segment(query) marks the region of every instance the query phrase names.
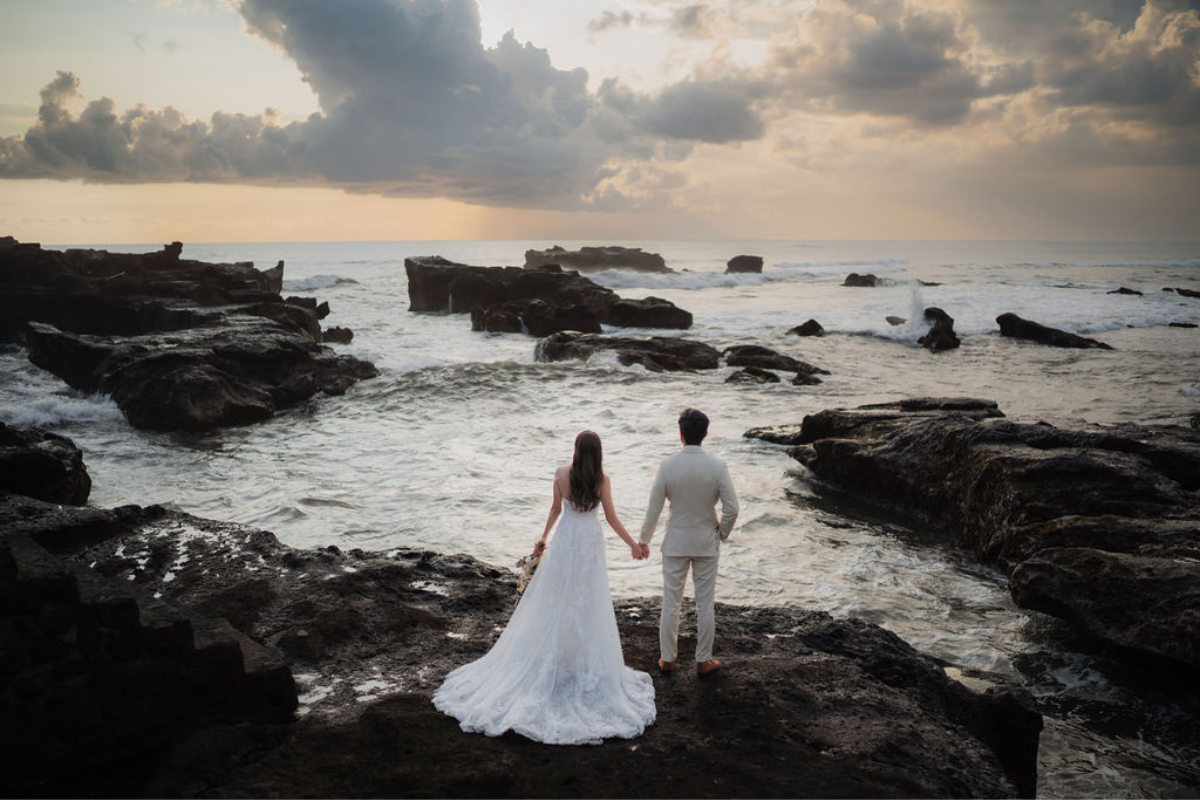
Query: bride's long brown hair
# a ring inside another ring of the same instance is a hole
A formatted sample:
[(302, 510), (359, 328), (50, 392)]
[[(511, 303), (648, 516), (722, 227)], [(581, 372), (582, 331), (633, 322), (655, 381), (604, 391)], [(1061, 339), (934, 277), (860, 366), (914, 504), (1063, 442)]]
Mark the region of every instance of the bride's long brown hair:
[(576, 436), (574, 454), (569, 474), (570, 500), (577, 509), (590, 512), (600, 502), (599, 491), (604, 477), (602, 466), (602, 448), (599, 436), (592, 431), (586, 430)]

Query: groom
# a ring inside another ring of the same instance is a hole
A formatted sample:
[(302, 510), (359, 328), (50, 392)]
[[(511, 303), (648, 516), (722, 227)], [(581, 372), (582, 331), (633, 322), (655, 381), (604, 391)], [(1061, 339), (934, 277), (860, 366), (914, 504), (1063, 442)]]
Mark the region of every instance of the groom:
[[(739, 511), (737, 500), (727, 466), (723, 461), (704, 452), (701, 445), (707, 434), (709, 420), (702, 412), (688, 408), (679, 416), (679, 427), (683, 450), (661, 462), (652, 490), (640, 538), (644, 555), (648, 555), (649, 546), (665, 501), (670, 500), (669, 520), (662, 547), (664, 593), (660, 626), (660, 669), (665, 673), (675, 670), (681, 601), (688, 572), (693, 572), (698, 622), (696, 657), (698, 675), (706, 675), (720, 668), (720, 662), (712, 658), (715, 624), (713, 607), (719, 555), (719, 543), (728, 539)], [(722, 513), (719, 524), (714, 506), (720, 500)]]

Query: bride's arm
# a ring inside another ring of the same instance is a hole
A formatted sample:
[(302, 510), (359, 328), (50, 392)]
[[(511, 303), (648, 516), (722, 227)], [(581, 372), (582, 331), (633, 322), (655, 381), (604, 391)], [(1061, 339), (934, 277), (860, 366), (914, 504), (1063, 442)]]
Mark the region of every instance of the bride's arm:
[(556, 471), (553, 483), (553, 494), (552, 505), (548, 515), (544, 530), (539, 540), (544, 542), (557, 519), (562, 514), (562, 500), (563, 500), (558, 478), (558, 472)]
[(618, 535), (631, 549), (631, 553), (635, 559), (642, 559), (642, 546), (632, 538), (621, 522), (616, 512), (611, 493), (611, 480), (606, 474), (600, 492), (600, 497), (606, 519), (609, 524)]

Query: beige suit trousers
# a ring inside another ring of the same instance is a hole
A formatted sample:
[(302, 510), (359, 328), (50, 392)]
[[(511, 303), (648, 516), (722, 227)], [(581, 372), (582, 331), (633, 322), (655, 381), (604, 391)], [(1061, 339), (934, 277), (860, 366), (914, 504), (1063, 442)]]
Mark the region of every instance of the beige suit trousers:
[(662, 561), (664, 589), (660, 627), (660, 648), (663, 661), (672, 662), (677, 661), (681, 605), (688, 572), (692, 572), (697, 610), (697, 641), (695, 658), (698, 663), (711, 660), (715, 634), (714, 602), (719, 556), (674, 556), (662, 555)]

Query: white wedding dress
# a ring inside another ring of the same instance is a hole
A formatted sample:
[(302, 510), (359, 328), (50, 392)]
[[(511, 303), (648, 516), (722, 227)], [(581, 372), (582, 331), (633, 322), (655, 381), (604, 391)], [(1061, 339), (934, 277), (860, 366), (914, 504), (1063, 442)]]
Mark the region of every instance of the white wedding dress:
[(463, 730), (497, 736), (509, 730), (546, 744), (598, 744), (606, 738), (631, 738), (640, 735), (656, 718), (655, 693), (650, 675), (625, 666), (608, 581), (603, 534), (596, 511), (582, 512), (564, 500), (563, 515), (546, 552), (503, 633), (486, 656), (452, 671), (432, 698), (437, 709), (458, 719)]

